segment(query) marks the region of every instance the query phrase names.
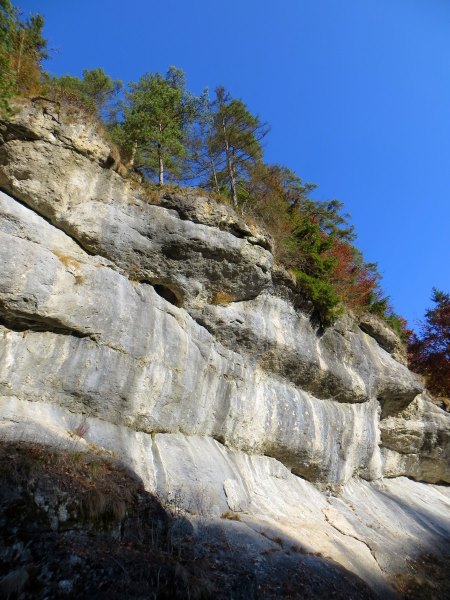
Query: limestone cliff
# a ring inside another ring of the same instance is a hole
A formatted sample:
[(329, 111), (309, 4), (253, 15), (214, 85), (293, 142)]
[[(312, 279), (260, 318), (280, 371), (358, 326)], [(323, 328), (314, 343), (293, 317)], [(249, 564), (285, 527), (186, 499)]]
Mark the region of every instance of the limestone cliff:
[[(46, 444), (80, 450), (112, 453), (140, 477), (146, 489), (165, 503), (176, 496), (179, 507), (198, 529), (199, 520), (224, 532), (231, 553), (253, 561), (252, 576), (264, 571), (267, 543), (275, 553), (286, 553), (289, 544), (324, 554), (364, 580), (381, 597), (393, 596), (398, 578), (412, 573), (424, 556), (447, 556), (450, 546), (450, 415), (434, 404), (415, 375), (406, 368), (396, 335), (371, 317), (344, 316), (334, 327), (321, 331), (310, 319), (307, 305), (281, 268), (274, 265), (270, 240), (263, 232), (247, 224), (230, 209), (194, 192), (167, 193), (152, 201), (134, 177), (122, 178), (99, 128), (63, 111), (55, 104), (43, 100), (22, 103), (14, 117), (0, 126), (0, 434), (3, 440)], [(219, 519), (230, 511), (240, 520)]]

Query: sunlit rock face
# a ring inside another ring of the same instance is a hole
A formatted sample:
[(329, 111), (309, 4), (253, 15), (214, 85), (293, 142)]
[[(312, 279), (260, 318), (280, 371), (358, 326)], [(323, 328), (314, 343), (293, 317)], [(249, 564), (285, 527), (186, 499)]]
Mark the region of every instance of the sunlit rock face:
[[(392, 592), (387, 579), (409, 568), (405, 555), (418, 557), (448, 544), (448, 489), (416, 483), (401, 476), (432, 483), (449, 483), (449, 415), (432, 403), (417, 377), (406, 368), (397, 336), (370, 317), (344, 316), (336, 325), (321, 332), (311, 319), (280, 283), (280, 272), (273, 264), (270, 238), (245, 222), (230, 209), (192, 192), (164, 195), (151, 203), (135, 179), (119, 175), (108, 145), (94, 125), (66, 115), (50, 102), (24, 103), (11, 122), (0, 123), (0, 323), (0, 435), (5, 439), (69, 446), (80, 422), (88, 425), (76, 446), (83, 450), (96, 447), (114, 453), (141, 477), (146, 487), (162, 499), (177, 494), (186, 512), (215, 520), (228, 511), (238, 512), (244, 525), (259, 535), (274, 528), (312, 552), (323, 552), (364, 579), (383, 597)], [(428, 503), (427, 522), (437, 535), (425, 534), (419, 516), (423, 502)], [(394, 532), (390, 524), (404, 495), (407, 508)]]

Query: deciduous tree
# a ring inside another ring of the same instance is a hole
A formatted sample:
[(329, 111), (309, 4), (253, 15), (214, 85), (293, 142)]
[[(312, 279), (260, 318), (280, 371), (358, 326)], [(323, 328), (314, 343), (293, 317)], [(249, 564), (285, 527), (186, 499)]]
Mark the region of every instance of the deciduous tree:
[(432, 300), (435, 304), (435, 307), (427, 310), (420, 331), (417, 335), (413, 335), (409, 347), (409, 360), (411, 368), (426, 377), (427, 385), (431, 392), (439, 396), (450, 398), (450, 295), (433, 288)]

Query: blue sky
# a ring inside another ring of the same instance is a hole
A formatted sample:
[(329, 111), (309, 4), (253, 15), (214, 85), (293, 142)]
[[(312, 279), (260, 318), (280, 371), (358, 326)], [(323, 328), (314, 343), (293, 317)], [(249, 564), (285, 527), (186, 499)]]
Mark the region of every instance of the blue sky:
[(432, 285), (450, 293), (450, 0), (440, 0), (166, 0), (94, 1), (16, 0), (23, 13), (40, 12), (46, 19), (45, 32), (54, 56), (47, 66), (52, 73), (80, 75), (83, 68), (103, 67), (113, 78), (132, 81), (148, 70), (165, 72), (170, 64), (184, 68), (192, 92), (222, 84), (235, 96), (243, 99), (251, 109), (272, 126), (266, 144), (266, 161), (286, 164), (307, 181), (319, 184), (317, 198), (339, 198), (351, 214), (358, 234), (358, 244), (369, 261), (377, 262), (383, 277), (383, 286), (397, 312), (414, 325), (429, 305)]

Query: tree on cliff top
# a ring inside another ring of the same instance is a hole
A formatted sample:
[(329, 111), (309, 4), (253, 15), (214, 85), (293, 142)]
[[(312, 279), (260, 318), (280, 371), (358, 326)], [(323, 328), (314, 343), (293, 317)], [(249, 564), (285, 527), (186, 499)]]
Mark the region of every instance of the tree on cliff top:
[(415, 371), (422, 374), (426, 377), (428, 389), (438, 396), (450, 398), (450, 295), (434, 288), (432, 299), (436, 306), (426, 311), (425, 318), (419, 334), (412, 337), (409, 347), (409, 357), (410, 367)]
[(221, 172), (218, 176), (222, 183), (226, 183), (229, 187), (234, 206), (238, 206), (238, 182), (240, 178), (248, 178), (249, 167), (262, 159), (262, 152), (261, 141), (268, 131), (268, 126), (250, 112), (244, 102), (232, 98), (226, 91), (223, 86), (218, 86), (215, 92), (215, 99), (213, 103), (213, 125), (209, 141), (209, 145), (216, 154), (223, 157), (221, 162), (224, 166)]
[(9, 109), (9, 100), (15, 95), (19, 93), (23, 95), (39, 92), (42, 73), (41, 64), (42, 59), (47, 58), (46, 48), (48, 44), (42, 34), (45, 19), (40, 15), (31, 16), (27, 21), (22, 21), (17, 10), (9, 0), (0, 0), (0, 111), (7, 113)]
[(160, 73), (146, 74), (137, 82), (130, 85), (123, 108), (123, 121), (115, 127), (113, 134), (119, 145), (129, 153), (130, 165), (153, 177), (157, 177), (159, 185), (164, 185), (165, 171), (174, 177), (180, 176), (182, 168), (182, 160), (185, 155), (185, 138), (188, 129), (196, 113), (196, 100), (186, 89), (184, 71), (172, 66), (164, 78)]

